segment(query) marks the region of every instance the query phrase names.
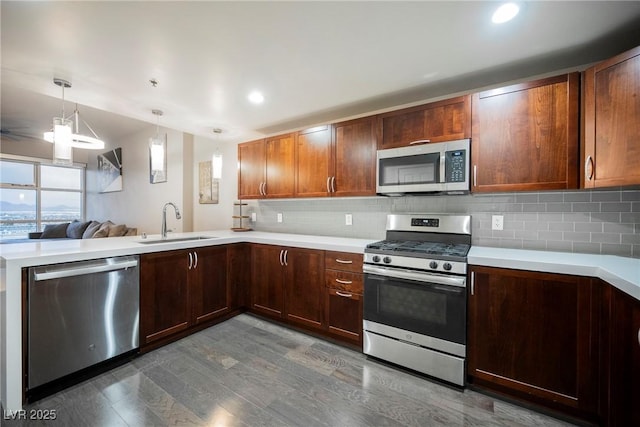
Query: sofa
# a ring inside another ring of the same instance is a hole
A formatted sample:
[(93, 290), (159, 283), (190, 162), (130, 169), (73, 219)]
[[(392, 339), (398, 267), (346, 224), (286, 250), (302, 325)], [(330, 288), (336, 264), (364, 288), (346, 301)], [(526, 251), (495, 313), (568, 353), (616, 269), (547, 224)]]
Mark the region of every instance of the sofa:
[(47, 224), (42, 232), (37, 232), (29, 233), (29, 239), (82, 239), (110, 237), (131, 236), (137, 235), (137, 228), (127, 227), (125, 223), (117, 225), (110, 221), (98, 222), (100, 221), (80, 221), (76, 220), (70, 223), (52, 224)]

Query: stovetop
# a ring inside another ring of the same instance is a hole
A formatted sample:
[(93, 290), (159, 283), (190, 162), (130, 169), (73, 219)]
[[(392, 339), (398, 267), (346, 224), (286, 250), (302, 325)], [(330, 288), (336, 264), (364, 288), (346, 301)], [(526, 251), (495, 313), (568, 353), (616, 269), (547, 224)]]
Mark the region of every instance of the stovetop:
[(462, 258), (466, 257), (470, 248), (468, 244), (421, 241), (403, 240), (384, 240), (367, 245), (366, 252), (388, 254), (418, 257), (423, 258), (435, 256), (443, 257)]

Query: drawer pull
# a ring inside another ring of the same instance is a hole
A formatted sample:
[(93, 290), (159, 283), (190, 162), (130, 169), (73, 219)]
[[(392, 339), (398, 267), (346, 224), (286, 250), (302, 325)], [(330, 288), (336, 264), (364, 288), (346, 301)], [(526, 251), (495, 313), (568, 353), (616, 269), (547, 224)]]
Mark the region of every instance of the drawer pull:
[(640, 346), (640, 327), (638, 330), (638, 342)]
[(351, 298), (353, 295), (349, 293), (343, 293), (339, 291), (335, 291), (336, 295), (343, 297)]
[(349, 285), (347, 284), (351, 284), (354, 283), (350, 280), (344, 280), (336, 278), (335, 281), (342, 284)]
[(351, 260), (344, 260), (340, 259), (336, 259), (334, 260), (338, 263), (345, 264), (353, 264), (353, 261)]

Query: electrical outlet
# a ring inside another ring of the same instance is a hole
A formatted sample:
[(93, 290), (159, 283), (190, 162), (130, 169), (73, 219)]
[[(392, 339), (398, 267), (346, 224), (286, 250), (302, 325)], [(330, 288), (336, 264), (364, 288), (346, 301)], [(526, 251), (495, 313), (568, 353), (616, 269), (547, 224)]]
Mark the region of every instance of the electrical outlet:
[(283, 221), (283, 214), (281, 213), (277, 213), (277, 221), (278, 223), (282, 223)]
[(251, 220), (252, 222), (256, 222), (257, 220), (257, 214), (256, 212), (252, 212), (251, 215)]
[(492, 230), (503, 230), (504, 224), (504, 216), (502, 215), (493, 215), (492, 218)]
[(350, 226), (353, 224), (353, 219), (352, 214), (345, 214), (345, 225)]

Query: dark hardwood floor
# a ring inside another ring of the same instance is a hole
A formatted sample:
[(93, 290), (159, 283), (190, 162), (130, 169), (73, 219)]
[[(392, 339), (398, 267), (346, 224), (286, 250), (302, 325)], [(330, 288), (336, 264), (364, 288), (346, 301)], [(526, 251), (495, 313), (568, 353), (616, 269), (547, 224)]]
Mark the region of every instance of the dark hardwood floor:
[(26, 410), (56, 410), (56, 421), (4, 421), (8, 426), (35, 425), (90, 426), (332, 426), (565, 426), (570, 424), (470, 390), (462, 392), (368, 359), (364, 355), (248, 315), (240, 315), (223, 323), (156, 350), (99, 376), (29, 405)]

